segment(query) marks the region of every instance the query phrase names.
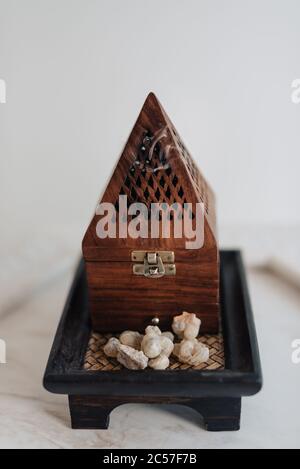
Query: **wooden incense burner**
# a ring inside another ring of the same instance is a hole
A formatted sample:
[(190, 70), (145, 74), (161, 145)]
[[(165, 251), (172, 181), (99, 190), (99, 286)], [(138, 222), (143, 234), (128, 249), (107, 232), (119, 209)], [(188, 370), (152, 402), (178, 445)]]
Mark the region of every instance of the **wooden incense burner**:
[[(195, 164), (170, 120), (152, 92), (147, 98), (101, 201), (114, 207), (113, 217), (108, 211), (112, 225), (124, 217), (124, 208), (120, 204), (120, 196), (126, 196), (126, 204), (140, 203), (146, 208), (143, 214), (145, 220), (152, 219), (152, 203), (162, 204), (157, 221), (164, 221), (163, 206), (173, 206), (172, 211), (168, 212), (172, 235), (166, 237), (159, 230), (159, 237), (120, 237), (120, 226), (116, 227), (116, 237), (98, 236), (103, 214), (98, 209), (88, 228), (83, 241), (83, 258), (78, 267), (53, 344), (44, 378), (44, 385), (50, 392), (68, 394), (72, 428), (108, 428), (110, 414), (115, 407), (130, 402), (146, 403), (179, 404), (191, 407), (201, 414), (206, 428), (211, 431), (238, 430), (240, 426), (241, 397), (257, 394), (263, 384), (254, 323), (241, 254), (237, 251), (219, 251), (217, 243), (215, 204), (213, 193)], [(123, 368), (118, 361), (106, 357), (102, 348), (111, 334), (128, 329), (143, 331), (149, 323), (158, 324), (162, 330), (170, 329), (173, 316), (185, 311), (196, 314), (202, 320), (200, 340), (210, 347), (209, 361), (196, 366), (179, 363), (175, 356), (170, 358), (170, 366), (164, 370), (147, 369), (136, 371)], [(197, 204), (202, 204), (203, 224), (203, 243), (195, 249), (187, 249), (187, 236), (176, 237), (174, 229), (177, 220), (188, 215), (188, 219), (197, 222)], [(140, 220), (134, 212), (129, 212), (130, 217), (125, 219), (124, 226), (129, 229), (132, 222)]]
[[(172, 205), (173, 209), (168, 214), (170, 225), (170, 236), (153, 238), (150, 233), (147, 238), (122, 237), (116, 227), (116, 238), (100, 238), (97, 234), (97, 228), (101, 215), (95, 214), (85, 234), (82, 245), (88, 284), (89, 305), (94, 331), (107, 332), (129, 329), (143, 331), (152, 320), (156, 320), (162, 329), (169, 329), (173, 316), (186, 311), (197, 314), (202, 320), (201, 333), (217, 333), (219, 328), (219, 254), (216, 233), (216, 216), (215, 199), (212, 191), (190, 155), (166, 113), (153, 93), (149, 93), (100, 202), (113, 204), (116, 210), (115, 224), (120, 214), (120, 196), (126, 195), (127, 204), (140, 203), (147, 207), (146, 217), (150, 219), (152, 212), (152, 204), (162, 204), (158, 217), (163, 217), (164, 207)], [(186, 216), (194, 220), (196, 203), (203, 204), (204, 224), (204, 241), (202, 246), (196, 249), (187, 249), (186, 236), (174, 237), (174, 227), (177, 220)], [(128, 224), (135, 217), (131, 216), (127, 219)]]

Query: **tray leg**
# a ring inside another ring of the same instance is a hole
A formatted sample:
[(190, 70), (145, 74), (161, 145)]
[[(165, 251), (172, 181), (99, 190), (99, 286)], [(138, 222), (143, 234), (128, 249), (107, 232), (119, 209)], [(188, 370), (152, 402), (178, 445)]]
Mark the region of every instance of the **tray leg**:
[(182, 402), (182, 400), (170, 399), (159, 398), (153, 399), (145, 397), (144, 399), (132, 398), (122, 399), (118, 398), (91, 396), (83, 396), (69, 395), (69, 401), (72, 429), (107, 429), (109, 425), (109, 416), (112, 410), (122, 404), (133, 402), (158, 403), (176, 403), (186, 405), (194, 409), (202, 415), (204, 421), (205, 427), (208, 431), (235, 431), (240, 429), (241, 402), (241, 398), (206, 398), (194, 399)]
[(84, 396), (69, 395), (69, 404), (71, 420), (71, 424), (73, 429), (107, 429), (109, 425), (109, 417), (110, 413), (116, 406), (111, 406), (101, 405), (101, 402), (94, 397)]
[(208, 431), (236, 431), (240, 429), (241, 402), (241, 398), (203, 398), (198, 400), (192, 400), (188, 405), (199, 412), (203, 417), (205, 426)]

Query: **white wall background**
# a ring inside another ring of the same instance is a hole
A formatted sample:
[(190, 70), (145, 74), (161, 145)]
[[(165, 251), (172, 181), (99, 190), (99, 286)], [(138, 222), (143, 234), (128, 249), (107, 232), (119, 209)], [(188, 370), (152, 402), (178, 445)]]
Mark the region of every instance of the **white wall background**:
[[(300, 106), (291, 102), (291, 82), (300, 76), (300, 0), (0, 0), (0, 76), (7, 84), (7, 103), (0, 105), (0, 334), (7, 344), (7, 363), (1, 370), (1, 408), (0, 447), (73, 447), (87, 445), (91, 447), (135, 447), (178, 445), (191, 447), (197, 437), (197, 447), (299, 447), (299, 367), (291, 364), (291, 342), (299, 337), (300, 219)], [(121, 407), (112, 418), (112, 430), (102, 437), (103, 432), (83, 434), (69, 430), (65, 398), (52, 397), (41, 390), (41, 379), (57, 323), (71, 278), (70, 267), (79, 252), (81, 239), (100, 194), (113, 168), (146, 96), (151, 89), (156, 93), (217, 194), (221, 243), (245, 248), (245, 260), (251, 265), (249, 286), (256, 320), (265, 381), (264, 390), (257, 398), (243, 401), (242, 430), (237, 434), (197, 434), (194, 418), (189, 422), (170, 415), (140, 406), (131, 412)], [(256, 269), (275, 253), (284, 263), (270, 263), (267, 270)], [(158, 427), (149, 431), (154, 411)], [(278, 370), (287, 385), (278, 387)]]
[(291, 103), (291, 82), (300, 76), (300, 0), (151, 0), (0, 0), (0, 77), (7, 83), (7, 104), (0, 104), (0, 170), (1, 238), (25, 240), (48, 230), (60, 233), (73, 229), (78, 243), (86, 227), (100, 193), (118, 157), (147, 93), (152, 90), (157, 94), (217, 194), (220, 226), (274, 224), (288, 225), (300, 223), (300, 134), (300, 106)]

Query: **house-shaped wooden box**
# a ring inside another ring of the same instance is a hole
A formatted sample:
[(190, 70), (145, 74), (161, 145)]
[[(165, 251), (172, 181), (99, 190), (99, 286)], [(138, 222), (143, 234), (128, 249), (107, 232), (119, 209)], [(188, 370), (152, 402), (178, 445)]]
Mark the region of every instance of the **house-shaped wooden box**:
[[(99, 221), (103, 219), (98, 211), (94, 216), (83, 239), (83, 254), (86, 267), (90, 309), (93, 327), (95, 331), (111, 332), (129, 329), (143, 331), (147, 324), (158, 323), (162, 329), (169, 328), (174, 315), (180, 314), (184, 311), (196, 313), (202, 320), (201, 333), (216, 333), (219, 327), (219, 256), (216, 233), (216, 216), (215, 199), (212, 191), (193, 160), (163, 108), (153, 93), (149, 93), (100, 202), (113, 204), (115, 215), (107, 211), (106, 216), (111, 216), (111, 223), (116, 225), (116, 237), (99, 238)], [(120, 236), (121, 228), (117, 225), (120, 220), (127, 224), (138, 217), (125, 215), (120, 206), (120, 195), (126, 197), (128, 207), (135, 202), (143, 203), (147, 208), (147, 213), (143, 212), (144, 220), (148, 219), (148, 236), (140, 237)], [(203, 245), (195, 249), (187, 249), (187, 236), (175, 237), (174, 232), (176, 220), (191, 219), (192, 226), (196, 224), (197, 204), (201, 204), (204, 224)], [(160, 230), (159, 237), (151, 237), (151, 217), (154, 213), (160, 223), (165, 220), (164, 211), (168, 211), (167, 218), (170, 223), (170, 237), (163, 237)], [(156, 214), (151, 204), (162, 204)]]

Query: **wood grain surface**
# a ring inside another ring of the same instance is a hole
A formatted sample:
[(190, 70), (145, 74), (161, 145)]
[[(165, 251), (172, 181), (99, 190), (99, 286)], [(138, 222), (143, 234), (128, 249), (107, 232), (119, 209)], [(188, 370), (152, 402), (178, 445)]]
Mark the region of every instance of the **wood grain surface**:
[[(154, 316), (158, 316), (162, 327), (169, 328), (173, 316), (186, 311), (198, 314), (202, 321), (202, 329), (204, 333), (217, 333), (219, 325), (219, 256), (216, 233), (215, 199), (212, 190), (196, 165), (174, 126), (154, 94), (150, 93), (145, 102), (101, 200), (113, 203), (116, 209), (116, 217), (113, 221), (116, 225), (117, 237), (101, 239), (97, 236), (96, 229), (100, 216), (94, 216), (87, 230), (82, 244), (87, 273), (90, 307), (94, 330), (104, 332), (128, 329), (143, 330)], [(143, 202), (148, 208), (148, 217), (151, 213), (151, 203), (176, 204), (170, 215), (171, 237), (150, 238), (150, 224), (147, 238), (122, 238), (118, 237), (119, 195), (127, 195), (128, 205), (135, 202)], [(170, 250), (175, 252), (176, 275), (172, 277), (165, 276), (158, 279), (139, 277), (132, 274), (131, 250), (144, 250), (149, 251)], [(204, 244), (200, 249), (190, 250), (186, 249), (186, 237), (176, 238), (173, 231), (175, 221), (184, 215), (183, 203), (192, 203), (192, 208), (187, 215), (195, 226), (195, 203), (204, 203)]]

